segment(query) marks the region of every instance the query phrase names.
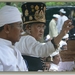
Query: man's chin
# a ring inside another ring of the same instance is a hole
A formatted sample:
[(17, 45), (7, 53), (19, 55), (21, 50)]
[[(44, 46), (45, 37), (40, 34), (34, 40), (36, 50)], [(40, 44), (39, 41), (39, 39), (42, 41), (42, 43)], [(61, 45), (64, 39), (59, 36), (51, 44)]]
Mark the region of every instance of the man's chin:
[(39, 37), (38, 40), (39, 41), (43, 41), (43, 37)]

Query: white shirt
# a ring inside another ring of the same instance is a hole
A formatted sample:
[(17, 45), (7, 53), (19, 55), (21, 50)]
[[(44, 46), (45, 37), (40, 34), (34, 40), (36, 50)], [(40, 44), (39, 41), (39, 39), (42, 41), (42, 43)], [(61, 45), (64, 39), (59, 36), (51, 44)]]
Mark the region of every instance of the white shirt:
[(58, 71), (71, 71), (75, 68), (74, 64), (75, 66), (74, 61), (67, 61), (65, 62), (60, 62), (59, 65)]
[(51, 63), (50, 66), (49, 71), (58, 71), (59, 65), (57, 65), (53, 63)]
[(0, 71), (28, 71), (27, 67), (22, 57), (20, 52), (18, 51), (20, 50), (18, 50), (14, 47), (10, 41), (3, 39), (0, 38)]
[(49, 34), (51, 38), (56, 37), (58, 35), (58, 31), (56, 27), (56, 21), (53, 19), (52, 19), (49, 24)]
[(19, 41), (19, 43), (18, 41), (15, 45), (20, 51), (23, 55), (27, 55), (35, 57), (45, 57), (51, 55), (49, 54), (55, 51), (55, 49), (52, 43), (50, 42), (52, 41), (50, 41), (46, 43), (42, 43), (38, 42), (35, 38), (29, 35), (25, 35), (27, 36), (22, 36)]
[(59, 34), (62, 29), (62, 27), (65, 21), (68, 20), (68, 17), (64, 15), (62, 17), (61, 15), (58, 19), (57, 26), (58, 32)]

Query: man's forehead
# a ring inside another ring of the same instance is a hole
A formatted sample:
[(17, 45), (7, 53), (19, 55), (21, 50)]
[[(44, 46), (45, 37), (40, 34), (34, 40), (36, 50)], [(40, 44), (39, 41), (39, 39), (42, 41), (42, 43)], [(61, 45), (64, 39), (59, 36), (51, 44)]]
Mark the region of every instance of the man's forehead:
[(36, 23), (35, 21), (34, 23), (31, 24), (41, 25), (45, 25), (45, 23), (39, 22)]

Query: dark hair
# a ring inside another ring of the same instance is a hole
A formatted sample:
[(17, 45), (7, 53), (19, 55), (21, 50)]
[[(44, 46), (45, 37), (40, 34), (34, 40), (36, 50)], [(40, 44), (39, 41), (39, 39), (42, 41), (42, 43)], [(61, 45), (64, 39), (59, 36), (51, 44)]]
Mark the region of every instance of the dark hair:
[(0, 28), (0, 33), (4, 28), (4, 26), (3, 26), (1, 27)]
[(55, 57), (56, 56), (53, 56), (53, 60)]

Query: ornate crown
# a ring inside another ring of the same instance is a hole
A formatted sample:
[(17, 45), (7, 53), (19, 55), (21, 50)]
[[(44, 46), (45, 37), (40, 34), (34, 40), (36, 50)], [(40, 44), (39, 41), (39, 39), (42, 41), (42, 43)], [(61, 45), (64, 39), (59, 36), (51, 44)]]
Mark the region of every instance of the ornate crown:
[(21, 8), (22, 8), (22, 15), (23, 13), (22, 17), (23, 21), (24, 24), (36, 22), (41, 22), (45, 23), (46, 22), (45, 15), (46, 5), (44, 3), (40, 2), (26, 2), (28, 3), (24, 3)]

